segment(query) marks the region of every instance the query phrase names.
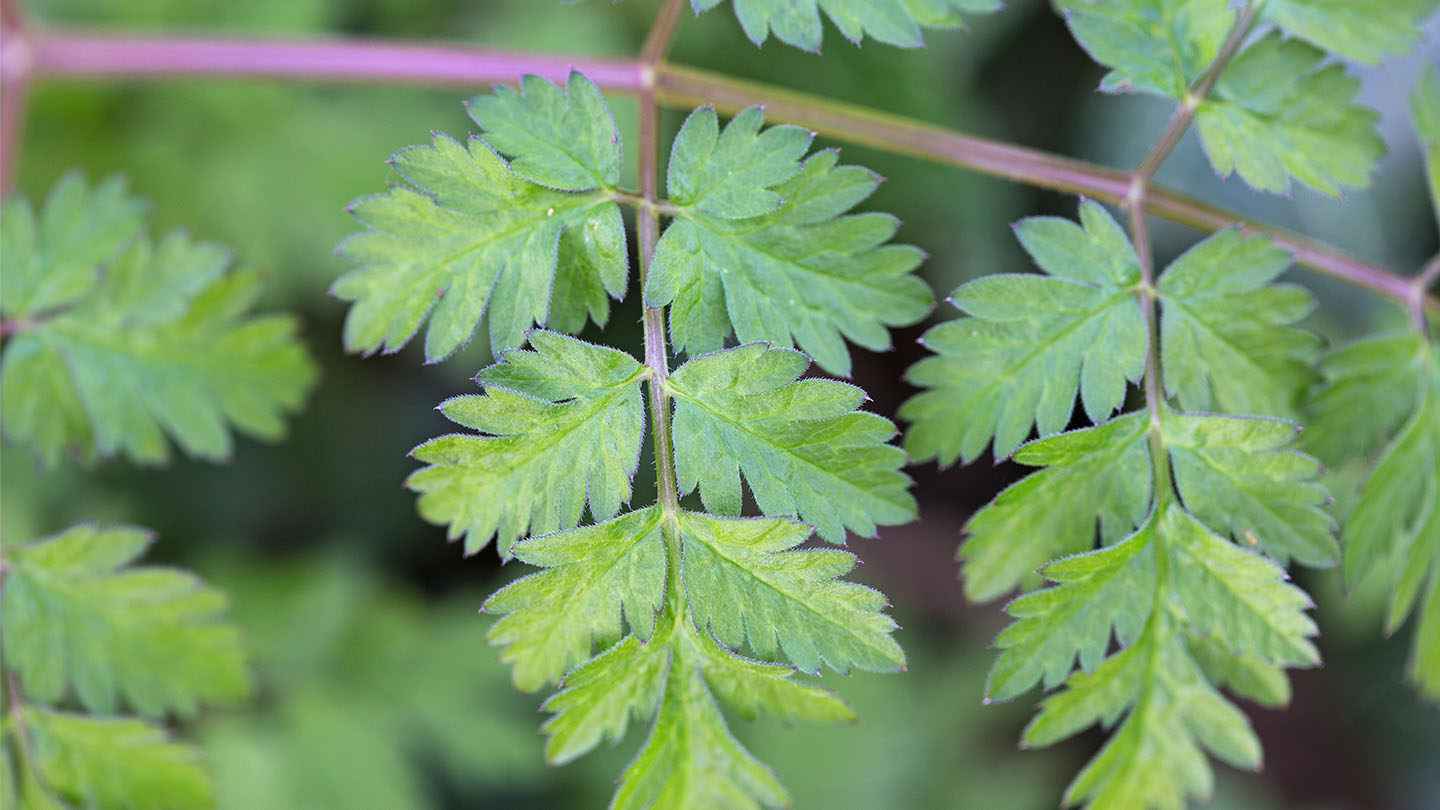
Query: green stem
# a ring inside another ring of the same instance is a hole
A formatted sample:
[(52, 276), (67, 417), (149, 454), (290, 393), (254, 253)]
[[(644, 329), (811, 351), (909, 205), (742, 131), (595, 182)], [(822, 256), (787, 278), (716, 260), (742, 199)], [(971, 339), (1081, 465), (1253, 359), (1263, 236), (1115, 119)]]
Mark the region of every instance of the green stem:
[[(648, 385), (653, 435), (658, 498), (664, 517), (662, 531), (665, 538), (668, 570), (667, 598), (676, 612), (677, 621), (684, 615), (686, 598), (680, 580), (679, 494), (674, 462), (674, 448), (671, 430), (671, 403), (668, 388), (668, 348), (665, 327), (665, 308), (646, 305), (643, 322), (646, 365), (649, 371)], [(636, 210), (641, 292), (642, 300), (659, 234), (658, 211), (658, 107), (654, 85), (654, 68), (666, 49), (678, 19), (683, 0), (665, 0), (645, 41), (642, 75), (647, 78), (638, 95), (638, 168), (640, 196)]]

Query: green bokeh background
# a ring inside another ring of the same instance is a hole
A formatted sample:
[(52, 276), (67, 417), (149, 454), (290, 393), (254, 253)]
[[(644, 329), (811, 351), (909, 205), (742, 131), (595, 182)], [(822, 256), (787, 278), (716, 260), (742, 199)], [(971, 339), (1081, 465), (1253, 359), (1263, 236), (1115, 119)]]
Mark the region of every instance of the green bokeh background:
[[(21, 448), (5, 447), (0, 507), (7, 542), (38, 537), (80, 520), (136, 522), (159, 530), (158, 558), (188, 564), (230, 590), (255, 652), (260, 691), (252, 705), (211, 712), (184, 733), (206, 743), (225, 809), (601, 808), (644, 732), (560, 770), (542, 765), (537, 696), (516, 694), (483, 637), (490, 620), (475, 614), (486, 593), (522, 572), (485, 553), (469, 560), (415, 515), (413, 496), (402, 489), (410, 447), (450, 429), (434, 404), (475, 387), (468, 379), (489, 361), (488, 346), (475, 344), (440, 366), (425, 366), (414, 346), (391, 357), (347, 357), (339, 347), (343, 307), (324, 292), (344, 267), (331, 248), (355, 227), (343, 205), (396, 179), (383, 159), (437, 129), (457, 136), (472, 129), (459, 101), (484, 89), (288, 84), (272, 81), (176, 80), (165, 82), (42, 82), (34, 88), (18, 171), (19, 190), (36, 198), (73, 166), (94, 178), (121, 171), (154, 206), (154, 231), (178, 227), (233, 247), (239, 264), (263, 269), (269, 280), (266, 307), (298, 312), (324, 376), (283, 444), (242, 441), (228, 466), (178, 461), (161, 470), (36, 468)], [(736, 733), (780, 773), (800, 808), (1049, 808), (1102, 737), (1094, 732), (1046, 751), (1020, 752), (1015, 744), (1035, 696), (1002, 706), (981, 706), (990, 639), (1003, 623), (999, 607), (964, 604), (951, 558), (966, 516), (1021, 473), (1010, 464), (914, 470), (923, 520), (850, 545), (865, 562), (857, 577), (891, 595), (912, 665), (904, 675), (825, 676), (862, 714), (857, 727), (784, 729), (774, 722), (735, 723)], [(1099, 75), (1045, 4), (1031, 0), (958, 31), (932, 31), (923, 50), (851, 45), (829, 28), (822, 56), (748, 43), (727, 7), (682, 23), (671, 54), (676, 61), (788, 86), (1119, 167), (1132, 166), (1166, 122), (1169, 106), (1150, 99), (1096, 94)], [(1377, 594), (1343, 594), (1332, 571), (1299, 575), (1318, 599), (1325, 669), (1294, 674), (1295, 704), (1285, 713), (1249, 707), (1267, 749), (1266, 772), (1240, 775), (1221, 766), (1215, 807), (1433, 810), (1440, 806), (1440, 710), (1421, 704), (1402, 681), (1407, 638), (1380, 639)], [(513, 49), (624, 57), (638, 50), (656, 1), (557, 3), (548, 0), (33, 0), (25, 6), (36, 22), (139, 31), (431, 38)], [(1432, 21), (1421, 53), (1364, 71), (1364, 102), (1379, 109), (1390, 149), (1372, 189), (1337, 203), (1306, 192), (1261, 199), (1237, 180), (1216, 179), (1194, 138), (1186, 138), (1160, 179), (1204, 198), (1314, 235), (1392, 267), (1415, 268), (1438, 247), (1403, 98), (1420, 66), (1440, 56), (1440, 27)], [(851, 146), (842, 155), (889, 178), (865, 207), (901, 217), (901, 238), (928, 251), (923, 272), (940, 297), (969, 277), (1028, 268), (1007, 224), (1030, 213), (1074, 214), (1074, 199)], [(1398, 321), (1400, 312), (1343, 286), (1297, 270), (1323, 303), (1312, 324), (1334, 342)], [(898, 332), (894, 353), (857, 352), (856, 379), (887, 415), (910, 393), (897, 372), (919, 357), (919, 327)], [(615, 346), (639, 346), (638, 310), (632, 293), (602, 336)], [(1161, 223), (1155, 231), (1161, 259), (1178, 254), (1199, 235)], [(623, 136), (633, 135), (633, 103), (612, 98)], [(661, 126), (672, 134), (683, 113), (666, 111)]]

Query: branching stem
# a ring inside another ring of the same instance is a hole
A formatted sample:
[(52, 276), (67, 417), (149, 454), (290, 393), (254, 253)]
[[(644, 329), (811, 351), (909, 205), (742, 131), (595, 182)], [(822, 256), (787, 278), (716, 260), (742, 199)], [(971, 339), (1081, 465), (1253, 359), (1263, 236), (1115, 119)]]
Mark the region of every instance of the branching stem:
[(1209, 95), (1224, 68), (1236, 54), (1251, 30), (1263, 5), (1263, 0), (1249, 0), (1208, 68), (1191, 84), (1164, 131), (1132, 174), (1132, 179), (1147, 186), (1191, 125), (1200, 103)]
[[(1041, 188), (1078, 194), (1113, 204), (1123, 204), (1131, 187), (1129, 174), (1114, 169), (967, 134), (866, 108), (660, 61), (600, 59), (561, 55), (527, 54), (448, 45), (353, 39), (310, 41), (201, 37), (94, 34), (58, 28), (25, 30), (31, 75), (45, 78), (88, 77), (147, 79), (210, 75), (354, 82), (473, 86), (482, 83), (513, 81), (527, 73), (563, 81), (571, 69), (582, 71), (604, 89), (638, 96), (650, 91), (658, 104), (683, 107), (711, 104), (723, 114), (762, 104), (770, 120), (802, 125), (828, 137), (940, 163)], [(1143, 205), (1151, 214), (1202, 230), (1212, 231), (1235, 225), (1251, 233), (1267, 235), (1307, 267), (1408, 306), (1412, 296), (1409, 279), (1314, 240), (1159, 187), (1148, 186)], [(1440, 316), (1440, 296), (1425, 295), (1425, 309)], [(18, 101), (5, 123), (18, 133)], [(663, 53), (664, 47), (652, 44), (650, 53)], [(679, 9), (661, 10), (678, 19)]]

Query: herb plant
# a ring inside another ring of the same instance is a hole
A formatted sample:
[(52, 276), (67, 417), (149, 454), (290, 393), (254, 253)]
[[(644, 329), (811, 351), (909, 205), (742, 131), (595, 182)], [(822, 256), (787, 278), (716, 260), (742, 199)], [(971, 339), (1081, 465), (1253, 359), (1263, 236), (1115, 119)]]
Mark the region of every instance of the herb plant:
[[(972, 463), (986, 453), (1036, 469), (970, 517), (959, 553), (966, 597), (981, 603), (1012, 595), (984, 700), (1001, 701), (1047, 690), (1022, 744), (1045, 747), (1099, 725), (1107, 740), (1069, 786), (1062, 801), (1094, 808), (1181, 808), (1213, 792), (1212, 758), (1258, 770), (1263, 748), (1237, 698), (1276, 708), (1290, 702), (1289, 670), (1320, 664), (1311, 599), (1286, 570), (1340, 565), (1347, 585), (1387, 584), (1386, 632), (1415, 617), (1409, 672), (1421, 699), (1440, 700), (1440, 355), (1433, 330), (1440, 259), (1403, 278), (1304, 237), (1203, 204), (1153, 182), (1192, 126), (1214, 170), (1267, 194), (1303, 186), (1329, 197), (1368, 186), (1385, 146), (1346, 63), (1376, 64), (1414, 48), (1435, 0), (1054, 0), (1075, 40), (1107, 71), (1099, 88), (1172, 101), (1173, 117), (1135, 168), (1120, 172), (675, 65), (664, 58), (684, 3), (665, 0), (635, 60), (554, 59), (458, 50), (392, 51), (383, 43), (209, 43), (211, 56), (144, 40), (78, 42), (52, 32), (34, 73), (292, 72), (296, 54), (324, 56), (305, 76), (513, 82), (466, 102), (478, 133), (459, 141), (441, 133), (390, 158), (401, 183), (349, 206), (362, 228), (338, 248), (351, 267), (331, 289), (348, 306), (343, 343), (353, 353), (396, 352), (416, 339), (428, 364), (444, 361), (481, 334), (497, 361), (438, 409), (460, 429), (414, 448), (417, 511), (473, 555), (487, 547), (539, 569), (490, 595), (488, 636), (522, 692), (548, 690), (546, 760), (559, 765), (646, 728), (610, 804), (615, 808), (784, 807), (790, 800), (778, 777), (734, 739), (724, 714), (837, 724), (858, 719), (824, 675), (906, 668), (884, 595), (846, 578), (857, 559), (836, 546), (915, 518), (906, 462)], [(199, 459), (228, 456), (232, 429), (272, 438), (308, 389), (312, 370), (287, 318), (249, 316), (254, 277), (227, 273), (224, 252), (181, 236), (143, 240), (139, 208), (113, 180), (91, 190), (75, 175), (61, 182), (38, 217), (19, 196), (4, 204), (4, 434), (40, 459), (164, 461), (171, 441)], [(37, 809), (54, 797), (93, 806), (196, 807), (209, 792), (189, 753), (143, 722), (60, 715), (57, 705), (154, 717), (244, 695), (246, 675), (213, 592), (181, 576), (120, 568), (142, 551), (143, 533), (82, 527), (2, 555), (7, 720), (0, 785)], [(932, 310), (919, 249), (894, 242), (897, 219), (861, 208), (881, 178), (811, 144), (817, 133), (1079, 195), (1077, 217), (1028, 217), (1014, 231), (1039, 273), (987, 274), (946, 298), (961, 314), (926, 331), (903, 441), (851, 383), (851, 345), (880, 352)], [(995, 0), (733, 0), (745, 35), (818, 52), (825, 16), (846, 39), (914, 48), (923, 32), (1001, 9)], [(1295, 263), (1379, 294), (1403, 308), (1406, 328), (1331, 348), (1309, 327), (1312, 293), (1281, 278)], [(1415, 85), (1411, 106), (1440, 215), (1440, 79), (1432, 68)], [(642, 345), (599, 345), (576, 336), (600, 332), (626, 294), (643, 302)], [(1150, 244), (1152, 214), (1211, 232), (1162, 269)], [(139, 594), (144, 608), (103, 637), (68, 616), (103, 610), (110, 593)], [(1332, 505), (1325, 465), (1369, 464), (1345, 510)], [(624, 144), (602, 86), (638, 99), (638, 142)], [(668, 150), (662, 196), (660, 105), (690, 110)], [(94, 765), (103, 749), (157, 765), (144, 785), (121, 778), (139, 766)], [(642, 461), (654, 470), (654, 498), (635, 483)], [(627, 148), (638, 166), (637, 188), (621, 181)], [(155, 669), (159, 651), (195, 665)], [(392, 56), (388, 75), (364, 58)]]

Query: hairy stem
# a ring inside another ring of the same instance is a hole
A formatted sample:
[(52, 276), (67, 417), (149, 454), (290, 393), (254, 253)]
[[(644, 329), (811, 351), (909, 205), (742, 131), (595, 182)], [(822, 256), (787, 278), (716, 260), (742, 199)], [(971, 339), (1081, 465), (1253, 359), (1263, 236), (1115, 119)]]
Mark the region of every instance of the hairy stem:
[[(772, 121), (797, 124), (836, 139), (945, 164), (1046, 189), (1078, 194), (1122, 205), (1131, 187), (1129, 173), (971, 135), (870, 109), (660, 61), (592, 59), (560, 55), (524, 54), (456, 46), (353, 39), (298, 41), (211, 37), (100, 35), (59, 29), (27, 30), (35, 76), (152, 78), (206, 75), (472, 86), (477, 83), (513, 81), (527, 72), (562, 81), (573, 67), (609, 90), (640, 95), (649, 90), (659, 104), (686, 107), (709, 103), (725, 114), (762, 104)], [(1251, 233), (1268, 235), (1303, 265), (1407, 306), (1412, 297), (1410, 280), (1320, 242), (1153, 185), (1147, 191), (1144, 206), (1151, 214), (1208, 232), (1235, 225)], [(1440, 316), (1440, 297), (1425, 295), (1425, 309)]]
[[(648, 383), (653, 435), (658, 498), (664, 517), (663, 533), (665, 540), (668, 572), (667, 603), (675, 612), (677, 623), (684, 626), (680, 618), (686, 611), (686, 596), (680, 580), (681, 551), (678, 520), (679, 501), (671, 427), (671, 405), (668, 387), (668, 353), (664, 307), (651, 307), (646, 303), (644, 309), (645, 363), (650, 373)], [(679, 16), (682, 0), (666, 0), (659, 11), (647, 36), (642, 58), (644, 83), (638, 95), (638, 174), (641, 200), (636, 212), (640, 275), (640, 294), (643, 298), (659, 233), (657, 180), (659, 143), (658, 108), (654, 85), (655, 68), (667, 48)]]

